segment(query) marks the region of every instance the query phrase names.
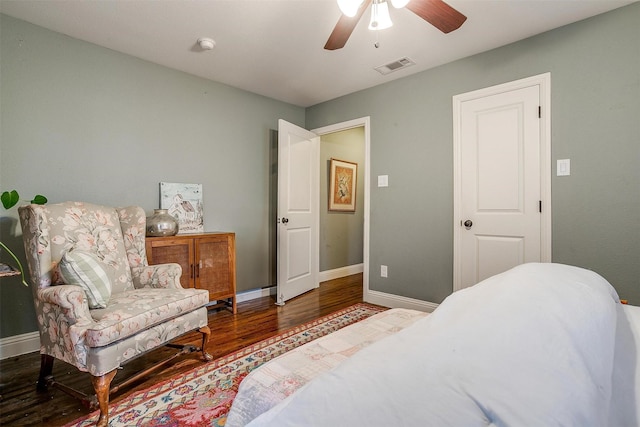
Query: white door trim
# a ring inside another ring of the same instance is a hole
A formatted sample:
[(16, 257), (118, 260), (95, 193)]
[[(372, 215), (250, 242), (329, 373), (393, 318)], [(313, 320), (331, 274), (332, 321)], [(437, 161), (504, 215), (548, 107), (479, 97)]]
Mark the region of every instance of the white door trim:
[(461, 289), (461, 269), (460, 250), (461, 228), (458, 223), (461, 217), (461, 172), (460, 168), (461, 156), (461, 125), (460, 121), (461, 107), (463, 102), (536, 85), (540, 87), (540, 104), (541, 109), (540, 136), (541, 198), (542, 202), (541, 225), (541, 262), (551, 262), (552, 257), (551, 222), (551, 124), (550, 103), (551, 76), (550, 72), (462, 94), (453, 97), (453, 127), (454, 211), (454, 222), (453, 226), (454, 242), (453, 287), (454, 292)]
[(364, 167), (364, 224), (363, 261), (363, 297), (364, 301), (368, 301), (369, 295), (369, 248), (370, 226), (370, 162), (371, 158), (370, 139), (370, 116), (360, 118), (315, 129), (311, 131), (320, 136), (327, 134), (359, 127), (364, 127), (365, 162)]

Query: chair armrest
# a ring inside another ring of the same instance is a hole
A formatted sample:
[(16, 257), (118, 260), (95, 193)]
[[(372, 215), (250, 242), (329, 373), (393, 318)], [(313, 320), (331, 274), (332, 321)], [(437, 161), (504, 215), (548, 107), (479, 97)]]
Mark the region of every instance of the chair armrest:
[(176, 263), (167, 263), (163, 264), (160, 264), (145, 266), (131, 268), (134, 287), (137, 289), (144, 288), (176, 288), (181, 289), (182, 287), (180, 280), (182, 269), (180, 265)]
[(38, 289), (37, 293), (37, 297), (40, 301), (60, 307), (60, 308), (71, 324), (88, 322), (92, 324), (93, 320), (90, 314), (86, 296), (82, 288), (72, 285), (56, 285)]

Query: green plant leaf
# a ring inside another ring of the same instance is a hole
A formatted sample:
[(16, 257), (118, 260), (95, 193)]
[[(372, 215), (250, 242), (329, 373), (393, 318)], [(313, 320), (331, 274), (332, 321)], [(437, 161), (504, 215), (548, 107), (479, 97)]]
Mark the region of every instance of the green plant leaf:
[(45, 196), (41, 195), (36, 195), (32, 201), (31, 199), (31, 203), (34, 204), (42, 205), (46, 204), (48, 200)]
[(8, 254), (12, 257), (17, 264), (20, 272), (21, 273), (22, 283), (26, 286), (28, 287), (29, 285), (26, 281), (25, 279), (24, 270), (22, 265), (16, 255), (1, 241), (0, 242), (0, 247), (4, 248)]
[(17, 191), (16, 190), (12, 190), (11, 192), (6, 191), (1, 194), (0, 198), (5, 209), (8, 209), (14, 206), (18, 203), (19, 199), (19, 195)]

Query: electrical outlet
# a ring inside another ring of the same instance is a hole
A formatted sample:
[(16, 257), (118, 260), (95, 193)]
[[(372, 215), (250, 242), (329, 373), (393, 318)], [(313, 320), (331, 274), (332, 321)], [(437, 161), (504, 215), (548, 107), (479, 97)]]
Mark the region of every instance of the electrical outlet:
[(381, 277), (385, 278), (388, 277), (388, 267), (385, 265), (381, 265), (380, 269), (380, 273)]

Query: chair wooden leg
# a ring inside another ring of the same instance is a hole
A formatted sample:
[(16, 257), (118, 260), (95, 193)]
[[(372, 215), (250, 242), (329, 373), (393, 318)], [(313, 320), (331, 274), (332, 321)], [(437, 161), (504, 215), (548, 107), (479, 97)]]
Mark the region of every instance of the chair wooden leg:
[(203, 358), (205, 361), (209, 361), (213, 360), (213, 357), (206, 350), (206, 346), (208, 342), (210, 335), (210, 329), (208, 326), (204, 326), (199, 329), (199, 330), (203, 335), (202, 340), (202, 344), (201, 351), (202, 349)]
[(49, 382), (52, 378), (52, 371), (53, 367), (54, 357), (46, 354), (41, 354), (41, 366), (39, 376), (36, 385), (38, 392), (45, 392), (48, 388)]
[(109, 400), (110, 384), (117, 372), (117, 368), (101, 376), (91, 376), (100, 411), (100, 415), (96, 425), (98, 427), (106, 427), (108, 424), (108, 410)]

